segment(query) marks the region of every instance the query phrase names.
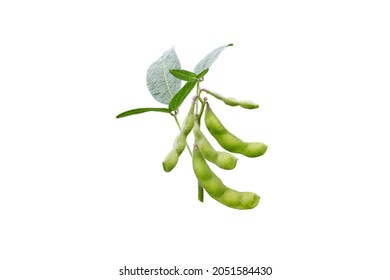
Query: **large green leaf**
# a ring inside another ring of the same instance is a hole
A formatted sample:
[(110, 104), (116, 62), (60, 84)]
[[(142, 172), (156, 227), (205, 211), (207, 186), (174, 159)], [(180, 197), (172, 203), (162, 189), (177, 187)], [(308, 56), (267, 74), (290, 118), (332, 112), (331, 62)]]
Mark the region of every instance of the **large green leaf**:
[(197, 82), (198, 81), (190, 81), (186, 83), (174, 97), (169, 104), (169, 108), (172, 112), (173, 111), (177, 110), (185, 99), (195, 86)]
[(171, 69), (180, 69), (181, 67), (180, 62), (173, 47), (165, 52), (158, 60), (151, 64), (147, 71), (147, 79), (146, 79), (148, 88), (152, 96), (159, 102), (165, 104), (169, 104), (174, 95), (180, 90), (181, 85), (181, 81), (175, 78), (169, 71)]
[(120, 118), (132, 115), (139, 114), (146, 112), (151, 112), (151, 111), (155, 112), (159, 112), (170, 113), (171, 111), (170, 109), (166, 108), (136, 108), (138, 109), (134, 109), (126, 111), (116, 116), (116, 118)]
[(210, 68), (210, 67), (215, 61), (224, 49), (225, 49), (230, 46), (233, 46), (233, 44), (228, 44), (215, 49), (207, 55), (196, 65), (194, 69), (194, 73), (199, 74), (206, 69)]

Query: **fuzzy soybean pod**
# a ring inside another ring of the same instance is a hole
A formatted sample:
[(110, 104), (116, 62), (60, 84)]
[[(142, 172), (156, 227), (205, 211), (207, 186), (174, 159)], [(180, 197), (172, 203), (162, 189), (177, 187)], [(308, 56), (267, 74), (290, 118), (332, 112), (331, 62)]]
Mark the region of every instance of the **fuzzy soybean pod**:
[(162, 163), (164, 171), (169, 172), (175, 167), (178, 161), (179, 157), (184, 150), (186, 146), (186, 139), (188, 135), (192, 130), (194, 123), (194, 106), (195, 102), (194, 101), (191, 105), (190, 109), (184, 121), (180, 132), (176, 138), (173, 145), (172, 149), (168, 154)]
[(230, 152), (242, 154), (248, 157), (257, 157), (262, 155), (267, 151), (268, 146), (263, 143), (259, 142), (245, 142), (227, 130), (211, 109), (207, 102), (205, 113), (205, 123), (207, 128), (211, 134), (218, 142), (223, 148)]
[(235, 168), (238, 159), (233, 155), (227, 152), (220, 151), (216, 151), (209, 142), (203, 134), (200, 129), (199, 125), (197, 121), (195, 121), (193, 131), (195, 138), (195, 142), (205, 159), (215, 164), (219, 167), (223, 169), (230, 170)]
[(199, 182), (207, 192), (210, 196), (219, 202), (229, 207), (242, 210), (245, 209), (251, 209), (257, 206), (259, 202), (260, 198), (257, 194), (250, 192), (240, 192), (232, 189), (224, 185), (222, 181), (217, 177), (209, 167), (205, 159), (200, 151), (198, 146), (194, 144), (193, 155), (193, 166), (194, 172)]
[(251, 101), (247, 100), (238, 100), (234, 98), (230, 97), (225, 97), (217, 93), (209, 91), (210, 90), (203, 90), (207, 93), (222, 101), (227, 105), (232, 106), (241, 106), (242, 108), (251, 109), (255, 109), (259, 107), (259, 105)]

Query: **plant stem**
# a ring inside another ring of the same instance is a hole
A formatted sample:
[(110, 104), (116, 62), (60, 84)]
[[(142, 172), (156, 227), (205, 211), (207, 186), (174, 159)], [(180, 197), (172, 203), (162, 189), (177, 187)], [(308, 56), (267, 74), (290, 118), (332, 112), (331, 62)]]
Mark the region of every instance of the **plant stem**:
[[(198, 82), (197, 85), (197, 97), (199, 101), (200, 101), (202, 105), (200, 110), (200, 114), (197, 120), (200, 126), (200, 117), (201, 117), (204, 110), (205, 104), (200, 98), (200, 92), (201, 94), (200, 86), (200, 82)], [(204, 189), (198, 180), (198, 200), (201, 202), (205, 201), (204, 200)], [(180, 131), (181, 131), (181, 127), (176, 114), (174, 116), (173, 114), (176, 123)], [(186, 146), (192, 158), (193, 155), (188, 143), (186, 143)], [(197, 106), (195, 110), (197, 111)]]
[(224, 98), (224, 97), (217, 93), (206, 89), (204, 88), (200, 90), (200, 92), (204, 92), (211, 95), (212, 96), (222, 101), (225, 101), (223, 100)]
[(204, 109), (206, 102), (201, 101), (202, 103), (202, 104), (199, 115), (198, 119), (198, 123), (200, 126), (200, 120), (204, 111)]
[(202, 186), (199, 182), (198, 180), (198, 200), (201, 202), (205, 201), (204, 200), (204, 190)]
[[(205, 104), (206, 103), (202, 101), (200, 97), (201, 90), (200, 87), (200, 81), (198, 81), (197, 84), (197, 96), (198, 100), (202, 103), (202, 108), (201, 106), (200, 112), (197, 119), (199, 125), (200, 127), (200, 123), (201, 117), (202, 116)], [(198, 182), (198, 200), (201, 202), (205, 201), (204, 200), (204, 189), (202, 185), (201, 185), (199, 181)]]

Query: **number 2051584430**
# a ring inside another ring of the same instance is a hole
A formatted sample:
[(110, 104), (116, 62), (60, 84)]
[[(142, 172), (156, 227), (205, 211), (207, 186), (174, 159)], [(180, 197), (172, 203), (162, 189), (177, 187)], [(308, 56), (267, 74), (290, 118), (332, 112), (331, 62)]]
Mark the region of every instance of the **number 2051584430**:
[(270, 267), (213, 267), (213, 274), (211, 275), (271, 275), (272, 273), (272, 268)]

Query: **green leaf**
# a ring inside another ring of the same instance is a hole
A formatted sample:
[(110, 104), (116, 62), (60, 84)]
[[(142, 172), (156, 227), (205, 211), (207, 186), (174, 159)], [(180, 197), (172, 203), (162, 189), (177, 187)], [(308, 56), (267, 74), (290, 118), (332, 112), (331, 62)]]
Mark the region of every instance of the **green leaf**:
[(197, 82), (198, 81), (190, 81), (186, 83), (174, 97), (169, 104), (169, 108), (172, 112), (173, 111), (177, 110), (185, 99), (195, 86)]
[(228, 44), (215, 49), (207, 55), (198, 63), (194, 69), (194, 73), (199, 74), (206, 69), (210, 68), (210, 67), (215, 61), (224, 49), (225, 49), (230, 46), (233, 46), (233, 44)]
[(172, 75), (178, 79), (186, 81), (194, 81), (197, 79), (197, 75), (194, 73), (186, 70), (180, 69), (171, 69), (170, 72)]
[(198, 80), (199, 79), (202, 78), (208, 73), (209, 69), (207, 68), (205, 69), (197, 75)]
[(179, 91), (181, 86), (181, 81), (177, 79), (171, 74), (170, 75), (169, 69), (176, 69), (181, 68), (180, 62), (173, 47), (165, 52), (158, 60), (151, 64), (147, 71), (147, 75), (146, 79), (148, 88), (152, 96), (159, 102), (165, 104), (169, 104), (175, 93)]
[(127, 111), (126, 111), (116, 116), (116, 118), (120, 118), (132, 115), (139, 114), (146, 112), (152, 112), (150, 111), (158, 112), (171, 113), (171, 110), (167, 108), (136, 108), (138, 109), (134, 109)]

